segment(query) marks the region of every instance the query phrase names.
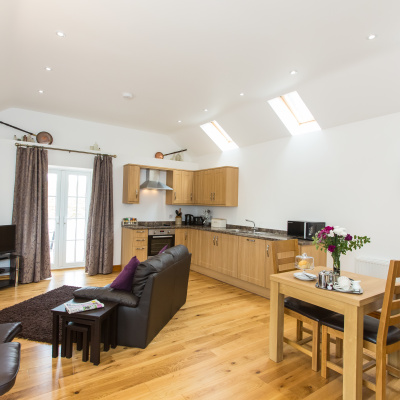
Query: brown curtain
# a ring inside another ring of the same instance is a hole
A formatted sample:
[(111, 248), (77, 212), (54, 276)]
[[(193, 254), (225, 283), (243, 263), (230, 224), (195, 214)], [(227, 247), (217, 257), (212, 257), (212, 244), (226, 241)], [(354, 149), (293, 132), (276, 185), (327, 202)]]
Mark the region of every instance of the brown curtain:
[(86, 263), (85, 270), (89, 275), (104, 274), (108, 274), (112, 272), (113, 268), (113, 252), (114, 242), (113, 219), (113, 181), (112, 160), (112, 156), (99, 156), (95, 156), (93, 172), (92, 190), (87, 232), (86, 249)]
[(48, 157), (47, 150), (36, 147), (27, 147), (29, 148), (17, 147), (13, 212), (12, 223), (16, 225), (16, 247), (17, 253), (23, 257), (22, 266), (20, 274), (20, 282), (25, 283), (38, 282), (41, 280), (51, 277), (50, 260), (49, 235), (48, 230), (48, 184), (47, 180), (48, 166)]

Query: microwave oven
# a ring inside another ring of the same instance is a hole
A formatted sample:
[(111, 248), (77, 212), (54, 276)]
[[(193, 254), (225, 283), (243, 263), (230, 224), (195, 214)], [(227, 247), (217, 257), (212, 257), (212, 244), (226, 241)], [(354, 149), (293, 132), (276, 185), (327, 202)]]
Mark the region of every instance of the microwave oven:
[(313, 240), (314, 235), (320, 230), (325, 227), (325, 222), (318, 222), (296, 221), (287, 221), (287, 235), (295, 237), (301, 239), (309, 240)]

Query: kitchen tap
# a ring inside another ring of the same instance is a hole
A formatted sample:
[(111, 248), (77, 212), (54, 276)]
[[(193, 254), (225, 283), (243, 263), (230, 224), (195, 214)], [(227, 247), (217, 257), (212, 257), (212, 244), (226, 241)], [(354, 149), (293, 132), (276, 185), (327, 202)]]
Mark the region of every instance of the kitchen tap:
[(256, 230), (255, 222), (251, 220), (245, 219), (245, 221), (253, 223), (253, 228), (252, 229), (254, 233)]

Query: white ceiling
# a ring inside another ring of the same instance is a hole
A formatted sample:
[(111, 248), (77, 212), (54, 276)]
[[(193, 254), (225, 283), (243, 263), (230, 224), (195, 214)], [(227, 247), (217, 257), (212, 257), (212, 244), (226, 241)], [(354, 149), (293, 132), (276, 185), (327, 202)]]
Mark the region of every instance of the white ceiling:
[[(198, 126), (215, 118), (241, 147), (289, 135), (267, 103), (269, 99), (296, 89), (323, 129), (347, 123), (400, 111), (398, 74), (400, 70), (400, 2), (396, 0), (302, 0), (0, 0), (0, 42), (2, 50), (0, 68), (0, 110), (16, 107), (171, 135), (183, 146), (188, 146), (194, 155), (201, 154), (214, 147)], [(132, 92), (133, 100), (122, 99), (122, 92)], [(371, 32), (378, 36), (374, 41), (365, 39)], [(67, 35), (60, 39), (55, 33), (60, 30)], [(298, 70), (298, 75), (290, 75), (290, 70)], [(45, 70), (46, 65), (52, 67), (51, 73)]]

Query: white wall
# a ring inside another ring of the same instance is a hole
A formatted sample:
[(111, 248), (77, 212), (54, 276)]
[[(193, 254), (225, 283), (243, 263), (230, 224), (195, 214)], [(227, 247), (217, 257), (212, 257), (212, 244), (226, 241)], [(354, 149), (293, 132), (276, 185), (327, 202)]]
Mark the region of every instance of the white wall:
[(328, 224), (346, 227), (350, 234), (371, 236), (371, 243), (343, 258), (342, 265), (344, 269), (354, 270), (355, 257), (360, 255), (381, 259), (400, 259), (400, 152), (400, 113), (377, 118), (305, 135), (277, 140), (216, 155), (207, 156), (196, 159), (201, 168), (229, 165), (239, 166), (239, 208), (212, 208), (213, 217), (227, 217), (228, 223), (246, 225), (245, 218), (255, 220), (258, 227), (280, 229), (286, 230), (287, 220), (323, 221)]
[[(114, 230), (115, 234), (114, 257), (114, 265), (120, 264), (121, 246), (121, 220), (125, 217), (135, 217), (142, 221), (167, 220), (174, 220), (176, 206), (165, 206), (165, 191), (141, 191), (141, 200), (139, 205), (122, 204), (123, 165), (128, 163), (144, 165), (154, 165), (172, 168), (191, 169), (197, 169), (198, 165), (190, 162), (189, 154), (184, 153), (184, 162), (154, 159), (154, 154), (158, 151), (165, 153), (180, 150), (179, 146), (166, 135), (137, 131), (129, 129), (58, 116), (18, 109), (8, 109), (0, 113), (0, 120), (30, 132), (37, 133), (41, 131), (47, 131), (52, 134), (54, 141), (51, 146), (86, 151), (90, 151), (90, 146), (97, 142), (103, 153), (116, 154), (117, 158), (113, 159), (114, 197)], [(0, 199), (0, 224), (11, 224), (12, 216), (16, 147), (13, 138), (15, 134), (20, 138), (24, 133), (0, 124), (0, 166), (1, 170), (0, 179), (1, 194)], [(85, 168), (92, 168), (94, 157), (90, 155), (71, 153), (59, 151), (48, 151), (49, 165)], [(145, 171), (141, 170), (141, 181), (145, 180)]]

